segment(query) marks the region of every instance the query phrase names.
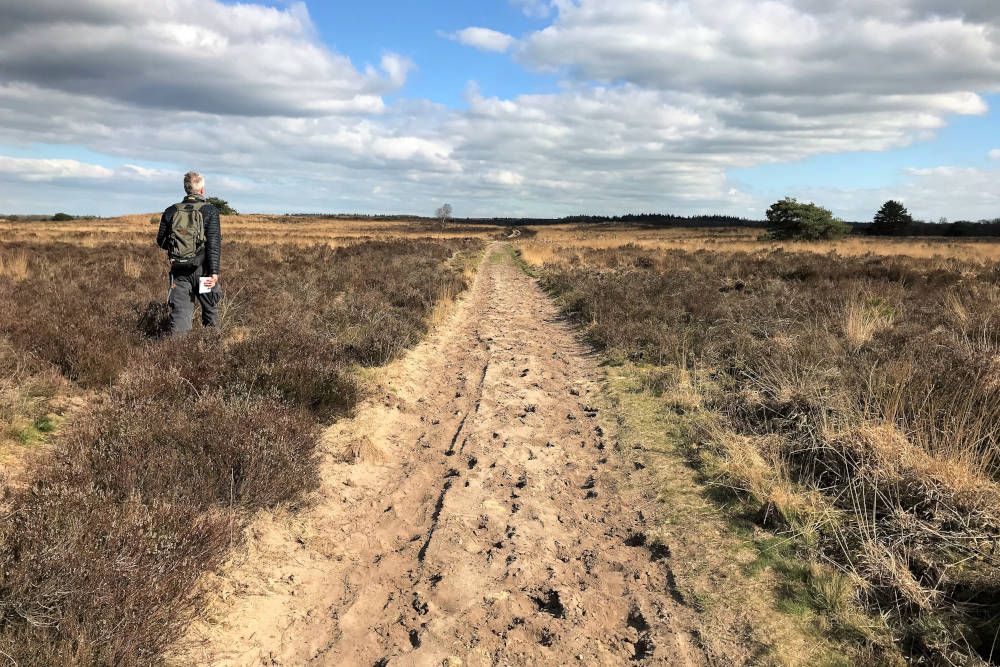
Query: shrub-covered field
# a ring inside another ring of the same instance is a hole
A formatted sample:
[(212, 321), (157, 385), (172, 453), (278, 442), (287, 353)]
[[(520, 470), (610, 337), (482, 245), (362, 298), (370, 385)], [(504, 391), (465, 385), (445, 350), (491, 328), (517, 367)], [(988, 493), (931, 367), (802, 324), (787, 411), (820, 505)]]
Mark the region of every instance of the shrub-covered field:
[(353, 407), (363, 391), (355, 369), (386, 363), (423, 336), (435, 305), (463, 290), (465, 257), (476, 248), (473, 241), (437, 240), (365, 243), (341, 248), (284, 246), (279, 250), (241, 244), (226, 244), (222, 326), (174, 339), (162, 337), (167, 287), (163, 256), (152, 247), (121, 244), (87, 248), (61, 243), (0, 245), (4, 277), (0, 282), (0, 426), (21, 440), (47, 426), (54, 398), (66, 393), (86, 393), (89, 403), (62, 425), (47, 455), (30, 472), (31, 485), (7, 490), (0, 509), (6, 516), (0, 527), (0, 653), (22, 665), (87, 664), (149, 664), (185, 625), (198, 604), (190, 594), (198, 575), (220, 562), (254, 510), (295, 501), (317, 483), (314, 450), (320, 426)]
[(912, 654), (961, 664), (969, 655), (995, 659), (1000, 652), (1000, 359), (1000, 264), (890, 257), (847, 257), (778, 251), (749, 253), (654, 251), (629, 246), (610, 250), (564, 249), (544, 266), (543, 282), (610, 360), (640, 366), (649, 391), (662, 395), (665, 408), (686, 416), (690, 455), (705, 478), (759, 524), (794, 535), (802, 557), (834, 564), (849, 585), (836, 591), (828, 606), (845, 619), (856, 604), (884, 624), (885, 636), (868, 635), (874, 641), (895, 640)]

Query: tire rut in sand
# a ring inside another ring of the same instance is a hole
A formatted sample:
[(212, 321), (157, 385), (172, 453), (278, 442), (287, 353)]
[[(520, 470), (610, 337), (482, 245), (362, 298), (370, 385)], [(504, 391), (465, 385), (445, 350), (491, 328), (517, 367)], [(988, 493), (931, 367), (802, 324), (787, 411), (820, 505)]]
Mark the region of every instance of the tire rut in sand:
[[(255, 521), (247, 552), (206, 585), (217, 593), (207, 620), (196, 625), (175, 658), (217, 664), (441, 665), (550, 664), (704, 664), (691, 613), (675, 595), (667, 552), (651, 553), (643, 536), (642, 500), (621, 483), (623, 473), (600, 410), (600, 375), (595, 362), (536, 285), (493, 246), (482, 263), (470, 291), (457, 303), (448, 322), (386, 373), (388, 392), (363, 406), (354, 418), (335, 424), (324, 439), (323, 485), (305, 510)], [(340, 453), (359, 438), (369, 438), (384, 455), (382, 462), (343, 463)]]

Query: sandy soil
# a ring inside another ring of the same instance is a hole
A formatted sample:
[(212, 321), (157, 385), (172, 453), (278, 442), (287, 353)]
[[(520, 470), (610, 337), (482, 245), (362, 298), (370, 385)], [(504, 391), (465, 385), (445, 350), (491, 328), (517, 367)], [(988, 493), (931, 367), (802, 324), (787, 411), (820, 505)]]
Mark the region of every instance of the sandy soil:
[(473, 285), (431, 337), (383, 375), (384, 391), (351, 418), (332, 426), (323, 440), (322, 487), (302, 510), (261, 517), (250, 532), (248, 547), (221, 572), (205, 581), (212, 598), (206, 620), (196, 624), (171, 660), (179, 664), (357, 665), (704, 664), (691, 611), (677, 600), (667, 550), (646, 544), (640, 495), (622, 482), (627, 464), (617, 451), (612, 420), (604, 414), (597, 365), (534, 282), (495, 246), (482, 263)]

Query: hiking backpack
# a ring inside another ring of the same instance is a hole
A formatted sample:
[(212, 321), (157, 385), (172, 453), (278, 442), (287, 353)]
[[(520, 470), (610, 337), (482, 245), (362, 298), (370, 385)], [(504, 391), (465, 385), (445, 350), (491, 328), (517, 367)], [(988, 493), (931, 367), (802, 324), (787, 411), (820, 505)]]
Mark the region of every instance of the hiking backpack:
[(175, 210), (171, 219), (168, 249), (169, 257), (172, 264), (176, 266), (195, 266), (200, 263), (202, 250), (205, 240), (204, 219), (200, 209), (207, 202), (182, 202), (175, 205)]

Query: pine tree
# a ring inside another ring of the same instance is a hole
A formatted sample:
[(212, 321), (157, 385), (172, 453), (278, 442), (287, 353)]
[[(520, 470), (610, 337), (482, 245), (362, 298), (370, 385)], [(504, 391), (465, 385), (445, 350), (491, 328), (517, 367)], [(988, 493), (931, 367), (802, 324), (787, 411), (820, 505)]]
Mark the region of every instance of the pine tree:
[(238, 212), (230, 206), (228, 202), (218, 197), (210, 197), (206, 200), (216, 207), (221, 215), (238, 215)]
[(912, 217), (902, 203), (894, 200), (886, 201), (875, 215), (871, 229), (871, 234), (882, 235), (896, 235), (905, 234), (914, 222)]

